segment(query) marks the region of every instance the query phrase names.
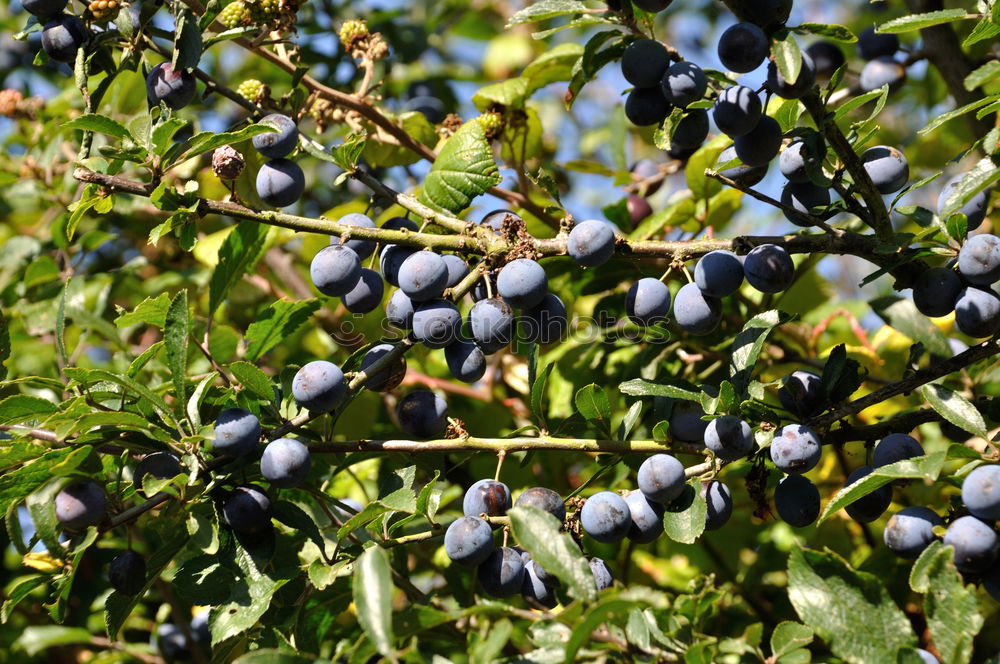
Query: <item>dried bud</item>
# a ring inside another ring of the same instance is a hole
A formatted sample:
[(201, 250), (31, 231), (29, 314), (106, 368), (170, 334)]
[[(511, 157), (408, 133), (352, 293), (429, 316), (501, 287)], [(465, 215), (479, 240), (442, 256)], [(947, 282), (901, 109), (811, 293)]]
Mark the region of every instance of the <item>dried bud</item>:
[(231, 146), (226, 145), (216, 149), (213, 153), (212, 158), (212, 168), (217, 177), (224, 180), (235, 180), (242, 172), (244, 168), (245, 162), (243, 155)]
[(0, 90), (0, 116), (10, 118), (14, 118), (17, 113), (19, 106), (23, 99), (23, 95), (20, 91), (13, 89)]

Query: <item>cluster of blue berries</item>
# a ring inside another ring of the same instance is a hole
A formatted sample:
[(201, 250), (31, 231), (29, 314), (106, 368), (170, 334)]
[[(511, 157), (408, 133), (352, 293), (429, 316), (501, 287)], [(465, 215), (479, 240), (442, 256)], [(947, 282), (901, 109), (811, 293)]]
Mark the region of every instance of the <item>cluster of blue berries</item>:
[(256, 177), (256, 191), (263, 202), (271, 206), (281, 208), (292, 205), (300, 199), (305, 189), (305, 177), (300, 165), (287, 158), (298, 145), (298, 131), (294, 121), (285, 115), (275, 113), (263, 117), (259, 123), (274, 128), (275, 132), (260, 134), (253, 137), (252, 144), (258, 152), (269, 160), (261, 166)]

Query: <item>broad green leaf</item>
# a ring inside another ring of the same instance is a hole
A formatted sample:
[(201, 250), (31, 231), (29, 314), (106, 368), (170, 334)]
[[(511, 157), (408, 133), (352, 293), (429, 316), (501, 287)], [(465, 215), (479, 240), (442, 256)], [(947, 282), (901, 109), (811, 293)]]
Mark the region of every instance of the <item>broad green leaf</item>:
[(172, 62), (175, 69), (189, 70), (197, 67), (201, 58), (203, 49), (202, 34), (197, 15), (181, 3), (176, 11), (175, 18), (176, 24)]
[(553, 364), (547, 364), (537, 376), (531, 385), (530, 392), (530, 409), (536, 420), (541, 426), (545, 427), (545, 411), (543, 407), (543, 400), (545, 396), (548, 379), (555, 365)]
[(587, 560), (569, 535), (562, 531), (562, 525), (557, 518), (547, 512), (528, 506), (519, 506), (507, 511), (511, 521), (512, 533), (519, 544), (532, 555), (533, 559), (548, 572), (554, 575), (562, 582), (573, 597), (590, 602), (597, 595), (594, 579)]
[(929, 133), (948, 121), (975, 110), (997, 99), (997, 95), (990, 96), (978, 99), (963, 106), (935, 116), (932, 120), (917, 132), (918, 135), (924, 135)]
[(653, 396), (666, 397), (690, 401), (701, 402), (703, 392), (682, 381), (671, 380), (660, 382), (655, 382), (643, 379), (634, 379), (620, 384), (619, 389), (622, 393), (634, 396)]
[(174, 396), (182, 404), (186, 399), (186, 373), (188, 349), (188, 337), (190, 333), (190, 321), (188, 308), (187, 289), (178, 292), (171, 303), (166, 316), (164, 332), (164, 340), (168, 365), (174, 387)]
[(923, 552), (912, 568), (910, 580), (911, 587), (924, 595), (923, 606), (928, 625), (935, 644), (944, 664), (956, 664), (969, 662), (973, 654), (973, 640), (983, 626), (984, 619), (980, 612), (975, 587), (964, 583), (961, 574), (955, 569), (953, 548), (935, 540)]
[(802, 621), (824, 640), (834, 654), (851, 664), (894, 661), (896, 652), (900, 647), (916, 645), (916, 638), (907, 617), (895, 604), (879, 578), (874, 575), (854, 570), (838, 554), (795, 547), (790, 554), (788, 569), (788, 593), (790, 601)]
[(954, 9), (945, 9), (923, 13), (909, 15), (891, 20), (876, 27), (876, 33), (887, 34), (900, 34), (917, 30), (936, 25), (952, 22), (956, 20), (973, 17), (963, 9), (956, 8)]
[[(273, 594), (287, 582), (288, 578), (279, 575), (283, 573), (287, 575), (295, 573), (286, 569), (273, 569), (269, 564), (269, 555), (273, 553), (273, 540), (265, 537), (258, 540), (243, 540), (234, 550), (226, 555), (226, 564), (235, 566), (238, 571), (237, 580), (232, 587), (229, 602), (212, 608), (209, 620), (213, 646), (229, 638), (243, 633), (255, 627), (263, 616), (273, 604)], [(257, 547), (254, 551), (247, 547)]]
[(974, 196), (1000, 179), (1000, 167), (989, 157), (984, 157), (975, 164), (972, 169), (968, 171), (949, 196), (945, 204), (944, 209), (940, 211), (942, 217), (947, 218), (963, 206)]
[(468, 207), (475, 198), (484, 193), (491, 187), (500, 183), (501, 179), (493, 153), (482, 126), (478, 121), (471, 121), (464, 124), (443, 146), (425, 178), (419, 200), (432, 207), (456, 213)]
[[(37, 534), (47, 549), (52, 555), (61, 557), (64, 549), (59, 540), (59, 532), (60, 528), (55, 513), (55, 502), (57, 495), (66, 483), (59, 481), (49, 481), (47, 485), (29, 494), (26, 498), (25, 504)], [(73, 456), (71, 452), (62, 462), (69, 461)]]
[(51, 648), (57, 648), (61, 646), (83, 644), (90, 644), (92, 636), (87, 629), (80, 627), (71, 627), (59, 625), (41, 625), (25, 627), (13, 645), (15, 649), (23, 650), (28, 656), (33, 657)]
[(807, 647), (813, 640), (813, 630), (808, 626), (789, 621), (783, 621), (777, 625), (771, 636), (770, 643), (773, 657), (777, 659), (794, 651)]
[(50, 401), (37, 397), (24, 394), (15, 394), (0, 401), (0, 424), (8, 425), (32, 421), (39, 421), (48, 415), (58, 412), (58, 407)]
[(48, 583), (51, 578), (49, 575), (33, 575), (31, 576), (22, 576), (13, 581), (7, 586), (4, 600), (0, 612), (0, 623), (7, 623), (15, 607), (22, 601), (31, 595), (35, 589)]
[(258, 397), (270, 403), (275, 401), (275, 394), (273, 381), (266, 374), (253, 364), (244, 361), (232, 362), (226, 367), (233, 374), (243, 387)]
[(576, 15), (582, 13), (586, 8), (576, 0), (540, 0), (515, 13), (507, 22), (506, 29), (520, 24), (538, 22), (552, 18), (569, 15)]
[(990, 60), (967, 75), (964, 81), (964, 85), (967, 90), (971, 91), (999, 77), (1000, 77), (1000, 61), (994, 60)]
[(595, 384), (590, 384), (577, 391), (574, 401), (577, 409), (587, 420), (596, 421), (601, 430), (610, 430), (611, 408), (605, 391)]
[(219, 251), (218, 263), (212, 275), (209, 287), (209, 316), (212, 317), (232, 286), (253, 268), (263, 252), (269, 226), (254, 222), (240, 222), (226, 237)]
[(84, 384), (88, 384), (101, 381), (108, 381), (121, 386), (127, 391), (132, 392), (145, 399), (175, 428), (179, 428), (178, 424), (164, 400), (143, 384), (129, 377), (119, 375), (109, 371), (98, 369), (83, 369), (76, 367), (70, 367), (65, 370), (67, 376)]
[(687, 184), (696, 199), (709, 199), (723, 189), (722, 184), (716, 180), (708, 177), (705, 173), (706, 169), (713, 168), (716, 164), (719, 156), (725, 147), (713, 140), (701, 147), (690, 157), (685, 169), (685, 176)]
[(664, 531), (669, 538), (680, 543), (690, 544), (695, 542), (704, 532), (707, 516), (707, 505), (706, 500), (702, 493), (702, 486), (700, 480), (695, 479), (686, 485), (682, 494), (669, 505), (667, 505), (664, 515)]
[(983, 438), (989, 439), (989, 434), (982, 414), (962, 395), (940, 384), (927, 384), (919, 387), (919, 392), (929, 405), (947, 421), (964, 430)]
[(871, 473), (838, 491), (827, 504), (817, 523), (821, 524), (838, 511), (858, 499), (897, 479), (921, 479), (929, 481), (936, 481), (946, 458), (946, 452), (941, 451), (901, 461), (877, 468)]
[(276, 302), (254, 317), (254, 321), (248, 326), (245, 337), (247, 345), (246, 359), (250, 362), (255, 362), (270, 350), (287, 339), (303, 325), (307, 323), (312, 315), (318, 310), (321, 304), (318, 299), (301, 300), (292, 302), (284, 299)]
[(790, 82), (797, 82), (802, 64), (802, 54), (793, 32), (788, 31), (780, 38), (776, 36), (771, 46), (771, 52), (778, 70), (784, 80)]
[(25, 462), (35, 459), (43, 455), (47, 450), (47, 448), (31, 440), (25, 441), (12, 441), (6, 440), (0, 448), (0, 471), (5, 471), (9, 469), (20, 465)]
[(576, 656), (581, 648), (592, 638), (594, 630), (604, 623), (619, 624), (632, 608), (642, 608), (651, 607), (661, 611), (668, 606), (668, 600), (663, 593), (642, 588), (606, 591), (596, 603), (588, 606), (583, 614), (572, 625), (573, 631), (567, 642), (561, 635), (557, 644), (561, 645), (565, 640), (565, 653), (561, 659), (567, 664), (578, 661)]
[(307, 655), (299, 654), (285, 650), (274, 649), (270, 648), (263, 648), (243, 655), (234, 660), (232, 664), (312, 664), (321, 662), (324, 660), (319, 660)]
[(0, 513), (6, 514), (11, 506), (18, 503), (53, 477), (52, 470), (69, 457), (72, 452), (72, 448), (60, 448), (47, 452), (35, 460), (15, 470), (4, 472), (0, 477)]
[(830, 350), (826, 363), (821, 374), (821, 385), (827, 403), (840, 403), (848, 400), (861, 385), (866, 374), (858, 361), (848, 357), (845, 344), (839, 344)]
[(124, 139), (135, 140), (130, 133), (124, 126), (108, 117), (102, 115), (90, 113), (82, 115), (61, 125), (61, 129), (73, 129), (96, 132), (112, 136), (119, 139)]
[(752, 317), (734, 339), (730, 348), (730, 358), (729, 369), (732, 382), (738, 394), (744, 395), (747, 389), (759, 356), (767, 337), (774, 328), (783, 323), (787, 319), (777, 310), (771, 310)]
[(966, 240), (968, 232), (968, 221), (966, 216), (961, 213), (954, 213), (945, 221), (945, 226), (948, 234), (952, 239), (961, 244)]
[(353, 596), (358, 616), (358, 620), (368, 637), (382, 656), (391, 657), (393, 653), (392, 596), (392, 587), (389, 561), (385, 550), (373, 545), (364, 551), (355, 564), (353, 583)]
[(793, 29), (797, 32), (809, 33), (819, 36), (825, 37), (829, 39), (846, 43), (853, 43), (857, 41), (857, 38), (850, 29), (843, 25), (831, 24), (803, 23)]
[(520, 76), (508, 79), (502, 82), (486, 86), (475, 93), (472, 100), (475, 106), (481, 111), (485, 110), (493, 103), (516, 108), (523, 107), (525, 101), (537, 90), (551, 83), (559, 81), (568, 81), (573, 74), (574, 66), (583, 54), (585, 48), (575, 43), (563, 43), (542, 53), (531, 63), (526, 66)]
[(888, 325), (913, 340), (922, 343), (929, 352), (941, 357), (950, 357), (952, 353), (951, 348), (945, 335), (925, 316), (917, 310), (911, 299), (898, 296), (884, 296), (871, 301), (871, 306), (875, 313)]
[(981, 41), (992, 38), (1000, 34), (1000, 22), (994, 22), (990, 16), (984, 16), (976, 25), (970, 34), (963, 40), (962, 47), (967, 48), (972, 45)]
[(221, 604), (229, 600), (233, 586), (237, 583), (238, 570), (222, 563), (217, 555), (198, 555), (185, 561), (177, 568), (171, 583), (173, 589), (183, 601), (202, 605)]
[(883, 87), (854, 97), (836, 108), (834, 112), (834, 118), (838, 120), (857, 108), (858, 108), (877, 98), (883, 97), (887, 94), (888, 86)]

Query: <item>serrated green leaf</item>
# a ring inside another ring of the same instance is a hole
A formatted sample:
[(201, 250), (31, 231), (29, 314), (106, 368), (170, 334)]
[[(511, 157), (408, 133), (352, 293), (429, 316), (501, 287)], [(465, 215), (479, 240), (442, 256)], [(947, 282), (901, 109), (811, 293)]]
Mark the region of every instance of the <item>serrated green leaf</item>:
[(254, 363), (270, 350), (289, 337), (310, 319), (322, 303), (317, 299), (290, 301), (282, 299), (269, 306), (254, 319), (247, 329), (245, 337), (247, 345), (246, 359)]
[(713, 168), (724, 148), (713, 141), (699, 148), (690, 158), (685, 168), (685, 176), (687, 184), (695, 198), (703, 200), (709, 199), (722, 190), (722, 184), (716, 180), (708, 177), (705, 173), (706, 169)]
[(847, 43), (853, 43), (857, 41), (857, 38), (851, 30), (845, 26), (834, 24), (803, 23), (793, 29), (797, 32), (802, 32), (824, 37), (836, 41)]
[(683, 493), (668, 506), (664, 513), (664, 531), (669, 538), (680, 543), (690, 544), (696, 541), (704, 532), (707, 518), (707, 502), (701, 491), (702, 486), (700, 480), (693, 480), (685, 486)]
[(777, 625), (772, 634), (770, 641), (773, 657), (777, 659), (808, 646), (813, 641), (814, 633), (810, 627), (792, 621), (783, 621)]
[(274, 382), (266, 374), (253, 364), (243, 361), (238, 361), (227, 365), (228, 369), (240, 383), (243, 387), (251, 392), (257, 397), (270, 403), (275, 400)]
[(679, 380), (667, 380), (659, 382), (655, 382), (644, 379), (634, 379), (619, 384), (619, 389), (622, 393), (634, 396), (651, 396), (666, 397), (690, 401), (701, 402), (702, 392), (689, 384)]
[(526, 23), (540, 22), (547, 19), (570, 15), (576, 15), (582, 13), (586, 8), (576, 0), (540, 0), (517, 12), (509, 18), (505, 27), (508, 29), (514, 26)]
[(611, 408), (607, 396), (603, 389), (595, 384), (590, 384), (577, 391), (574, 400), (577, 409), (588, 421), (595, 421), (602, 430), (610, 428)]
[(48, 415), (58, 412), (58, 407), (50, 401), (42, 398), (24, 394), (15, 394), (0, 401), (0, 424), (19, 424), (30, 421), (39, 421)]
[(975, 110), (997, 99), (997, 96), (993, 95), (987, 97), (981, 98), (960, 107), (936, 116), (922, 128), (916, 132), (919, 135), (924, 135), (931, 132), (943, 124), (953, 119)]
[(392, 596), (391, 576), (388, 558), (385, 550), (373, 545), (359, 557), (355, 565), (353, 583), (353, 596), (359, 621), (366, 634), (378, 651), (384, 656), (390, 657), (393, 653)]
[(920, 387), (919, 392), (929, 405), (946, 420), (964, 430), (983, 438), (989, 439), (989, 434), (982, 414), (962, 395), (940, 384), (928, 384)]
[(995, 60), (991, 60), (968, 74), (964, 80), (964, 85), (967, 90), (971, 91), (985, 84), (990, 82), (996, 78), (1000, 77), (1000, 61)]
[(132, 135), (124, 126), (108, 117), (98, 114), (88, 113), (62, 124), (59, 128), (90, 131), (109, 135), (119, 139), (127, 139), (135, 141)]
[(901, 17), (891, 20), (876, 27), (876, 33), (883, 34), (899, 34), (919, 30), (928, 27), (945, 23), (949, 23), (960, 19), (971, 18), (964, 9), (954, 8), (956, 9), (945, 9)]
[(753, 370), (767, 337), (773, 329), (788, 319), (777, 310), (771, 310), (754, 316), (744, 324), (743, 328), (735, 337), (730, 348), (730, 354), (729, 373), (733, 384), (738, 394), (745, 395), (751, 379)]
[(945, 203), (944, 208), (940, 211), (942, 218), (948, 218), (968, 202), (971, 198), (1000, 180), (1000, 168), (995, 161), (988, 156), (980, 160), (968, 171), (954, 188)]
[(268, 231), (267, 225), (251, 222), (241, 222), (227, 235), (219, 250), (218, 261), (209, 283), (209, 317), (213, 316), (218, 307), (234, 284), (253, 268), (263, 252)]
[(475, 198), (484, 193), (491, 187), (500, 183), (501, 179), (494, 156), (482, 125), (477, 121), (466, 122), (451, 138), (446, 141), (425, 178), (420, 200), (431, 207), (456, 213), (468, 207)]
[(530, 388), (530, 408), (533, 415), (540, 426), (545, 427), (545, 411), (543, 407), (543, 402), (546, 391), (548, 379), (555, 365), (550, 364), (545, 366), (535, 379)]
[(507, 511), (511, 521), (512, 533), (519, 545), (532, 554), (533, 559), (548, 572), (554, 575), (562, 582), (573, 597), (586, 601), (592, 601), (596, 595), (596, 586), (587, 560), (567, 533), (562, 531), (562, 524), (553, 515), (533, 507), (519, 506)]
[(951, 348), (945, 335), (925, 316), (917, 310), (911, 299), (898, 296), (884, 296), (871, 301), (871, 306), (874, 312), (888, 325), (913, 340), (922, 343), (928, 351), (941, 357), (950, 357), (952, 353)]
[(178, 70), (189, 70), (197, 67), (201, 58), (203, 48), (202, 33), (197, 16), (188, 8), (183, 5), (176, 5), (175, 21), (176, 25), (172, 61), (173, 67)]
[(186, 374), (188, 347), (188, 338), (190, 331), (190, 321), (188, 308), (187, 289), (178, 292), (171, 302), (165, 319), (164, 338), (168, 366), (174, 386), (175, 398), (182, 404), (186, 399)]
[(935, 645), (945, 664), (969, 663), (973, 654), (973, 640), (983, 626), (983, 617), (980, 613), (974, 586), (966, 585), (954, 565), (954, 551), (952, 547), (943, 545), (941, 541), (933, 541), (921, 554), (911, 570), (910, 584), (913, 589), (925, 595), (923, 600), (924, 612)]
[(771, 52), (778, 70), (784, 80), (790, 82), (797, 82), (802, 65), (802, 54), (793, 32), (788, 31), (781, 37), (776, 36), (771, 45)]
[(916, 641), (912, 628), (904, 613), (896, 606), (877, 576), (852, 569), (843, 559), (834, 553), (797, 548), (791, 551), (788, 569), (788, 596), (800, 619), (824, 640), (834, 654), (851, 664), (894, 661), (896, 651), (901, 647), (915, 645)]

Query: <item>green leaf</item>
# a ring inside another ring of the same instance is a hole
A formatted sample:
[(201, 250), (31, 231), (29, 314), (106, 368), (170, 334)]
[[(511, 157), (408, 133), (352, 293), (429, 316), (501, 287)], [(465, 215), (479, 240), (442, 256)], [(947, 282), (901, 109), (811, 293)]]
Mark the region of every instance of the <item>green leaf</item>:
[(706, 169), (713, 168), (724, 148), (713, 141), (708, 143), (700, 148), (690, 157), (685, 169), (685, 176), (687, 184), (696, 199), (707, 200), (722, 190), (722, 184), (716, 180), (708, 177), (705, 173)]
[(930, 406), (946, 420), (964, 430), (986, 439), (990, 437), (982, 414), (962, 395), (940, 384), (925, 384), (918, 389), (920, 393)]
[(940, 211), (942, 217), (946, 219), (956, 212), (973, 197), (1000, 179), (1000, 167), (989, 157), (984, 157), (975, 164), (964, 176), (952, 191), (945, 203), (944, 209)]
[(734, 386), (738, 394), (745, 395), (751, 379), (753, 370), (768, 335), (773, 329), (788, 319), (777, 310), (771, 310), (752, 317), (734, 339), (730, 348), (730, 375)]
[(917, 310), (911, 299), (898, 296), (884, 296), (871, 301), (871, 306), (874, 312), (888, 325), (913, 340), (922, 343), (929, 352), (941, 357), (951, 357), (952, 353), (951, 348), (945, 335), (925, 316)]
[(197, 16), (189, 9), (183, 5), (177, 5), (175, 17), (176, 24), (172, 64), (175, 69), (191, 70), (197, 67), (201, 58), (203, 48), (202, 33)]
[(373, 545), (364, 551), (355, 564), (353, 583), (353, 596), (360, 624), (375, 647), (384, 656), (389, 657), (393, 656), (392, 588), (389, 561), (385, 550)]
[(132, 311), (120, 314), (114, 322), (117, 327), (122, 328), (138, 324), (149, 324), (161, 329), (165, 326), (167, 313), (170, 307), (170, 297), (168, 293), (162, 293), (155, 298), (147, 298), (137, 305)]
[(980, 41), (993, 38), (1000, 33), (1000, 23), (995, 23), (990, 16), (984, 16), (976, 25), (970, 34), (963, 40), (962, 47), (966, 48)]
[(18, 424), (29, 421), (39, 421), (46, 416), (58, 412), (58, 407), (48, 400), (33, 396), (22, 394), (15, 394), (0, 401), (0, 424)]
[(776, 659), (795, 651), (807, 647), (813, 640), (813, 630), (808, 626), (789, 621), (783, 621), (777, 625), (771, 636), (770, 643), (772, 651), (772, 657)]
[(299, 654), (285, 650), (281, 650), (268, 648), (263, 648), (243, 655), (234, 660), (232, 664), (311, 664), (318, 663), (322, 661), (306, 655)]
[(230, 363), (227, 367), (242, 386), (258, 397), (272, 404), (275, 400), (275, 390), (273, 382), (266, 374), (253, 364), (243, 361)]
[(912, 589), (925, 595), (923, 600), (924, 612), (935, 645), (945, 664), (969, 662), (973, 655), (973, 640), (983, 626), (984, 620), (981, 614), (974, 586), (966, 585), (954, 565), (954, 549), (935, 540), (923, 552), (912, 568), (910, 580)]
[(124, 126), (108, 117), (98, 114), (88, 113), (62, 124), (59, 128), (66, 129), (72, 129), (88, 131), (100, 133), (112, 136), (121, 139), (126, 139), (135, 141), (131, 134)]
[(538, 424), (543, 427), (545, 426), (545, 411), (543, 407), (543, 401), (546, 391), (547, 381), (555, 365), (551, 364), (545, 366), (535, 379), (530, 388), (530, 408), (533, 415)]
[(420, 201), (432, 207), (456, 213), (468, 207), (475, 198), (502, 181), (490, 144), (486, 139), (483, 127), (479, 121), (471, 121), (466, 123), (444, 144), (424, 180), (424, 186), (420, 194)]
[(596, 421), (598, 427), (604, 430), (610, 430), (611, 408), (605, 391), (595, 384), (590, 384), (577, 391), (574, 402), (578, 411), (589, 421)]
[(966, 240), (968, 232), (968, 221), (965, 215), (961, 213), (954, 213), (946, 221), (945, 226), (948, 234), (952, 239), (961, 244)]
[(873, 100), (887, 95), (888, 85), (881, 88), (854, 97), (838, 107), (834, 112), (834, 119), (838, 120), (857, 108), (862, 106)]
[(6, 588), (5, 599), (0, 610), (0, 623), (7, 623), (15, 607), (22, 601), (31, 595), (35, 589), (48, 583), (51, 577), (47, 575), (34, 575), (19, 578), (11, 582)]
[(997, 99), (997, 95), (990, 96), (978, 99), (965, 105), (942, 114), (937, 115), (926, 125), (917, 132), (918, 135), (924, 135), (931, 132), (941, 125), (953, 119), (977, 109)]
[(209, 287), (209, 317), (213, 316), (217, 309), (233, 285), (252, 269), (263, 252), (268, 230), (266, 225), (253, 222), (241, 222), (227, 235), (220, 248), (218, 256), (218, 263), (212, 275)]
[(247, 345), (246, 359), (254, 363), (270, 350), (289, 337), (310, 319), (322, 304), (318, 299), (301, 300), (294, 302), (282, 299), (276, 302), (255, 317), (247, 329), (245, 337)]
[(11, 350), (11, 345), (9, 329), (9, 322), (3, 312), (0, 310), (0, 381), (6, 380), (8, 376), (8, 372), (6, 362), (10, 358)]
[(149, 402), (173, 427), (179, 429), (178, 422), (174, 419), (170, 409), (164, 400), (143, 384), (125, 376), (121, 376), (109, 371), (97, 369), (84, 369), (76, 367), (67, 367), (64, 372), (70, 377), (82, 384), (88, 384), (101, 381), (107, 381), (117, 384), (129, 391), (133, 392)]
[(853, 43), (857, 41), (857, 38), (851, 30), (845, 26), (834, 24), (803, 23), (793, 29), (797, 32), (807, 33), (846, 43)]
[(511, 519), (511, 528), (516, 541), (548, 572), (556, 576), (565, 586), (573, 597), (586, 601), (592, 601), (597, 594), (594, 579), (587, 560), (568, 534), (562, 531), (562, 524), (553, 515), (533, 507), (519, 506), (508, 511), (508, 515)]
[(172, 301), (168, 310), (165, 321), (164, 338), (168, 365), (174, 386), (175, 398), (182, 404), (186, 399), (186, 376), (188, 345), (188, 338), (190, 331), (190, 323), (187, 296), (187, 289), (178, 292)]
[[(52, 481), (26, 497), (26, 507), (37, 534), (49, 552), (59, 552), (63, 550), (59, 540), (59, 525), (55, 513), (55, 499), (65, 483), (58, 481)], [(72, 456), (71, 452), (62, 462), (69, 461)]]
[(788, 570), (788, 596), (800, 619), (824, 640), (834, 654), (851, 664), (894, 661), (896, 652), (901, 647), (915, 645), (916, 641), (911, 625), (905, 615), (894, 603), (877, 576), (852, 569), (841, 557), (831, 552), (822, 552), (795, 547), (790, 554)]
[(862, 384), (866, 373), (857, 361), (848, 357), (845, 344), (839, 344), (830, 350), (826, 363), (821, 374), (821, 385), (827, 403), (840, 403), (847, 400)]
[(61, 448), (49, 451), (35, 460), (13, 471), (5, 471), (0, 477), (0, 513), (6, 514), (10, 507), (18, 503), (45, 483), (52, 479), (52, 470), (69, 457), (72, 452), (72, 448)]
[(967, 15), (967, 10), (956, 8), (954, 9), (945, 9), (923, 13), (909, 15), (891, 20), (876, 27), (876, 33), (885, 34), (900, 34), (917, 30), (936, 25), (952, 22), (956, 20), (975, 17), (972, 15)]
[(707, 517), (707, 503), (702, 491), (702, 485), (700, 480), (695, 479), (686, 485), (680, 496), (667, 506), (664, 515), (664, 531), (670, 539), (681, 543), (690, 544), (695, 542), (704, 531)]
[(979, 67), (966, 76), (964, 80), (964, 85), (967, 90), (971, 91), (999, 77), (1000, 77), (1000, 61), (996, 60), (991, 60)]
[(635, 379), (619, 384), (619, 389), (622, 393), (634, 396), (651, 396), (666, 397), (690, 401), (701, 402), (702, 392), (684, 381), (668, 379), (661, 382), (655, 382), (643, 379)]
[(579, 15), (587, 8), (576, 0), (541, 0), (517, 12), (509, 19), (506, 25), (507, 29), (520, 24), (538, 22), (552, 18), (569, 15)]
[(947, 452), (941, 451), (901, 461), (877, 468), (869, 474), (838, 491), (827, 504), (816, 525), (820, 525), (836, 512), (858, 499), (897, 479), (921, 479), (932, 482), (937, 479), (943, 466)]
[(178, 146), (172, 153), (173, 157), (171, 163), (189, 159), (226, 145), (234, 145), (248, 140), (257, 135), (274, 132), (273, 128), (263, 124), (251, 124), (236, 131), (220, 133), (206, 132), (199, 132)]
[(81, 644), (90, 644), (91, 636), (87, 629), (79, 627), (69, 627), (58, 625), (26, 626), (13, 644), (16, 649), (23, 650), (27, 655), (33, 657), (46, 650), (61, 646)]
[(802, 64), (802, 54), (793, 32), (787, 31), (780, 39), (776, 36), (771, 46), (771, 52), (778, 70), (784, 80), (790, 82), (797, 82)]

